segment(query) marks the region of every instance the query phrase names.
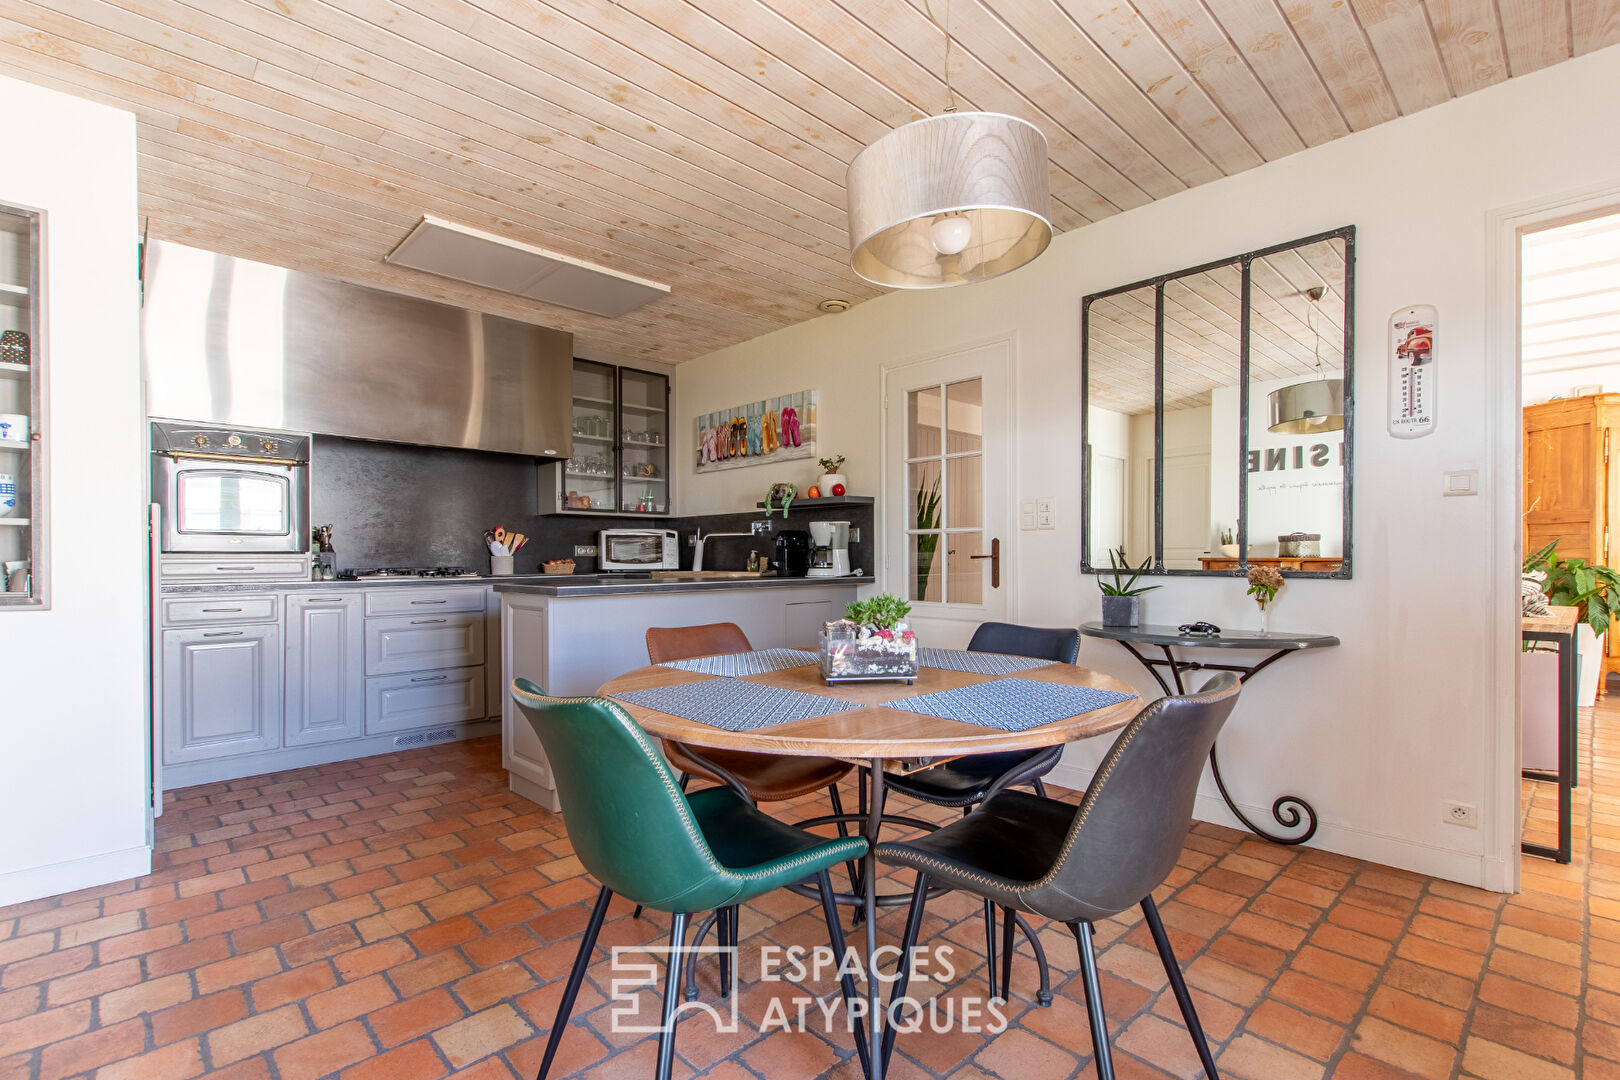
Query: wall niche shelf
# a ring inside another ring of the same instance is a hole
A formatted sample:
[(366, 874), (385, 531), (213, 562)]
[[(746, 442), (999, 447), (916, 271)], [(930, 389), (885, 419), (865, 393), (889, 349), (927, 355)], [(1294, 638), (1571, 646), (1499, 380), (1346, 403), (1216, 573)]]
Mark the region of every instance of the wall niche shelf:
[[(41, 313), (40, 270), (44, 216), (30, 209), (0, 205), (0, 334), (5, 335), (7, 360), (0, 361), (0, 413), (26, 416), (31, 439), (0, 441), (0, 470), (11, 515), (0, 518), (0, 611), (48, 607), (48, 515), (46, 494), (48, 443), (38, 436), (45, 425), (45, 335)], [(7, 591), (8, 579), (17, 591)]]

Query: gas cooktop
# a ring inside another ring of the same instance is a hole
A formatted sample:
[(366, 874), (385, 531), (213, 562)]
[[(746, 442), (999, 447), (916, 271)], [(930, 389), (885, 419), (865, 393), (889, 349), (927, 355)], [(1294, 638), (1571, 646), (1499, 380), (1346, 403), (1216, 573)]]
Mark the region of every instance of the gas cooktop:
[(475, 578), (479, 576), (476, 572), (460, 566), (440, 566), (436, 567), (394, 567), (344, 570), (339, 575), (340, 580), (370, 581), (375, 580), (445, 579), (460, 578)]

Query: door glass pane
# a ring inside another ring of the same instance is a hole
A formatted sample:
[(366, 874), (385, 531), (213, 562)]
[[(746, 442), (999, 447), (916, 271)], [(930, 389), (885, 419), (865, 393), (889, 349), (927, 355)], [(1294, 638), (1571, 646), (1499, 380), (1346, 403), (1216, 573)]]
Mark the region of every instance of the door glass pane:
[(944, 572), (939, 550), (941, 533), (913, 534), (908, 537), (909, 550), (907, 596), (911, 601), (942, 602)]
[(952, 453), (982, 450), (982, 384), (980, 379), (975, 378), (951, 384), (946, 388), (947, 402), (947, 436), (946, 453)]
[(908, 395), (908, 456), (913, 458), (937, 455), (941, 452), (940, 434), (942, 404), (940, 387), (932, 387), (921, 390), (911, 391)]
[(909, 466), (909, 502), (911, 509), (909, 527), (920, 530), (940, 528), (942, 524), (942, 510), (943, 506), (940, 471), (940, 463), (937, 459), (914, 463)]
[(979, 532), (947, 534), (947, 600), (955, 604), (982, 604), (984, 596), (987, 560), (975, 560), (970, 557), (983, 551), (983, 534)]
[(285, 478), (216, 472), (191, 471), (183, 473), (178, 478), (178, 523), (180, 532), (213, 532), (281, 534), (288, 530), (288, 482)]
[(983, 524), (983, 456), (975, 454), (965, 457), (947, 459), (948, 528), (980, 528)]

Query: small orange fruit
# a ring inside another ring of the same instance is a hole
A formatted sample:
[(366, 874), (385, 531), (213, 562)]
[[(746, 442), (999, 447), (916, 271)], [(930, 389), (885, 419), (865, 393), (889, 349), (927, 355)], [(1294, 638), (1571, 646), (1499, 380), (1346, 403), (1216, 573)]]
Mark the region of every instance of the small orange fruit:
[(812, 486), (808, 489), (807, 496), (809, 498), (817, 498), (821, 497), (821, 492), (819, 486)]

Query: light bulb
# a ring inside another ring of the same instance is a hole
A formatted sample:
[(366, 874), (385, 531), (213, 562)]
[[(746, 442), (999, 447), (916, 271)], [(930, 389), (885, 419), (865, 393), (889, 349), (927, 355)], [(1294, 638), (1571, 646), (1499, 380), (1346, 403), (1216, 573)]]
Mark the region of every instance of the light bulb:
[(972, 233), (972, 224), (963, 214), (950, 214), (935, 218), (929, 229), (931, 244), (942, 255), (958, 255), (969, 243)]

